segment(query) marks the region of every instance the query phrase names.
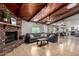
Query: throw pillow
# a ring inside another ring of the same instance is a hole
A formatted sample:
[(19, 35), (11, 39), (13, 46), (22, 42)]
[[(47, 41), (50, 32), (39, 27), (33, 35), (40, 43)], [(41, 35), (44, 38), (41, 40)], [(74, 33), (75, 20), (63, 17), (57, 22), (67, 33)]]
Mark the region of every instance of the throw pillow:
[(48, 36), (50, 37), (54, 36), (52, 35)]
[(44, 34), (45, 37), (47, 37), (47, 34)]
[(32, 38), (34, 38), (34, 36), (32, 35), (29, 36)]
[(45, 34), (41, 34), (42, 38), (44, 35)]

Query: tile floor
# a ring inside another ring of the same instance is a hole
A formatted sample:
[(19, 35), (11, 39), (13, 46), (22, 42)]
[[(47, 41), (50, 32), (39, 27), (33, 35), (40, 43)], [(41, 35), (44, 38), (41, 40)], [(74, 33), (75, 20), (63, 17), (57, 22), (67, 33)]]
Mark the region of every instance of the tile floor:
[(49, 43), (49, 44), (42, 47), (38, 47), (37, 44), (38, 43), (27, 44), (23, 43), (23, 44), (16, 48), (11, 52), (5, 55), (8, 56), (79, 56), (79, 37), (75, 37), (71, 36), (69, 37), (59, 38), (58, 42), (56, 43)]

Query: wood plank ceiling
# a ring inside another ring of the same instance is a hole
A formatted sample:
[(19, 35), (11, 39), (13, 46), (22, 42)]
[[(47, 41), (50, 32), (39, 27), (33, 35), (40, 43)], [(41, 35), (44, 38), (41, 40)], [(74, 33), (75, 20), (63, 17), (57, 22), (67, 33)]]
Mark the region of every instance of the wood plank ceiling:
[(36, 22), (37, 23), (48, 24), (49, 25), (60, 20), (64, 20), (63, 19), (76, 14), (79, 13), (79, 4), (77, 3), (78, 4), (74, 7), (69, 9), (67, 9), (67, 6), (70, 4), (66, 3), (26, 3), (20, 4), (22, 3), (18, 4), (19, 3), (15, 4), (17, 3), (10, 4), (6, 3), (5, 5), (6, 5), (8, 9), (9, 9), (13, 12), (14, 12), (15, 15), (22, 18), (23, 19), (27, 21)]
[(47, 16), (52, 13), (53, 13), (58, 9), (64, 5), (63, 3), (51, 3), (47, 4), (36, 16), (31, 20), (38, 19), (38, 21), (39, 21)]
[(29, 21), (34, 15), (35, 17), (36, 12), (37, 14), (41, 9), (42, 8), (46, 5), (42, 3), (25, 3), (27, 4), (22, 4), (19, 15), (20, 17)]
[(20, 3), (4, 3), (5, 6), (12, 12), (13, 12), (17, 17), (20, 10), (22, 4)]

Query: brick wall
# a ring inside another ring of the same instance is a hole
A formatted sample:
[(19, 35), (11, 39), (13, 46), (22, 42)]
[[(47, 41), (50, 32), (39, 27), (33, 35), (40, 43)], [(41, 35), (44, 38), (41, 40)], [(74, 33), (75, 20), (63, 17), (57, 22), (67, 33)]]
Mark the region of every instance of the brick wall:
[[(7, 26), (3, 27), (5, 26), (0, 24), (0, 55), (4, 55), (9, 52), (11, 51), (22, 43), (23, 43), (23, 40), (19, 40), (19, 36), (21, 35), (21, 28), (14, 27), (10, 26)], [(18, 33), (18, 40), (12, 42), (7, 44), (5, 44), (5, 32), (7, 31), (17, 31)], [(10, 12), (14, 18), (15, 17), (17, 20), (17, 25), (21, 26), (21, 19), (16, 17), (13, 13), (12, 13), (2, 4), (0, 4), (0, 9), (2, 10), (6, 9), (4, 10), (8, 10), (8, 12)]]

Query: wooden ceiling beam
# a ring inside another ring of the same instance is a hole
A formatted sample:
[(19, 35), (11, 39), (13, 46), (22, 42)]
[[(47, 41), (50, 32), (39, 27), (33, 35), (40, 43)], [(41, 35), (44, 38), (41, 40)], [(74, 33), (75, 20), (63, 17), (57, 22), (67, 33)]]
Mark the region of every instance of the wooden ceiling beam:
[(40, 10), (48, 4), (46, 4), (40, 8), (29, 20), (30, 22), (32, 18), (40, 11), (42, 11)]
[[(66, 9), (66, 6), (69, 4), (65, 4), (62, 8), (59, 9), (55, 12), (48, 16), (49, 17), (53, 20), (53, 19), (58, 18), (56, 16), (60, 15), (69, 11), (70, 10)], [(44, 19), (43, 18), (43, 20), (44, 20)], [(42, 21), (42, 20), (41, 19), (41, 21)], [(52, 22), (52, 21), (51, 20), (51, 22)]]
[(32, 17), (32, 22), (34, 19), (38, 19), (38, 21), (37, 22), (46, 17), (57, 10), (58, 9), (64, 5), (66, 4), (62, 3), (48, 3), (50, 4), (46, 4), (48, 5), (44, 7), (33, 19)]
[[(59, 8), (55, 10), (51, 13), (46, 16), (47, 17), (48, 17), (52, 14), (56, 12), (60, 9), (66, 5), (68, 4), (63, 4), (63, 5), (59, 7)], [(41, 19), (38, 21), (38, 22), (44, 19), (45, 17)]]
[(18, 4), (18, 8), (19, 6), (17, 13), (18, 18), (19, 16), (19, 15), (22, 4)]
[(49, 24), (49, 25), (56, 22), (64, 19), (74, 15), (79, 13), (79, 5), (78, 3), (77, 7), (75, 7), (71, 9), (69, 10), (71, 11), (67, 11), (69, 12), (62, 14), (64, 15), (60, 15), (58, 18), (57, 16), (57, 19)]

